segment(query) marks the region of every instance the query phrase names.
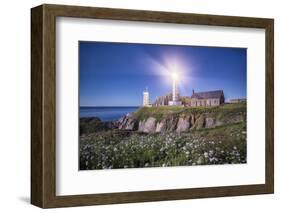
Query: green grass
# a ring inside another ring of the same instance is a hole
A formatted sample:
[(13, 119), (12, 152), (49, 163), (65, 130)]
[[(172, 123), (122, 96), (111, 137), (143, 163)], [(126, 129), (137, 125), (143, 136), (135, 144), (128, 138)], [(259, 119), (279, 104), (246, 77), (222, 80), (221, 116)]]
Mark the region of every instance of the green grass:
[(137, 120), (144, 120), (148, 118), (149, 117), (154, 117), (158, 121), (166, 117), (172, 116), (177, 117), (186, 115), (208, 113), (214, 113), (216, 114), (218, 118), (222, 118), (228, 115), (235, 114), (240, 112), (242, 113), (246, 113), (246, 104), (244, 103), (240, 103), (236, 104), (225, 104), (220, 106), (214, 107), (191, 107), (191, 108), (179, 106), (170, 106), (148, 107), (143, 107), (138, 109), (133, 115)]

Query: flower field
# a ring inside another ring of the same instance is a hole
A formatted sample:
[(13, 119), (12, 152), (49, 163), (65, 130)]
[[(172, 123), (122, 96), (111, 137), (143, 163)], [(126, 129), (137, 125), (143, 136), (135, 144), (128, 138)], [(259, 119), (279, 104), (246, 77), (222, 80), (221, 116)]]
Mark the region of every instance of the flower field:
[(231, 124), (213, 128), (208, 128), (183, 132), (179, 134), (175, 132), (153, 133), (143, 133), (135, 131), (126, 131), (116, 129), (112, 130), (99, 131), (89, 134), (80, 135), (80, 170), (105, 169), (132, 168), (155, 167), (178, 166), (210, 165), (215, 164), (231, 164), (246, 163), (246, 122)]

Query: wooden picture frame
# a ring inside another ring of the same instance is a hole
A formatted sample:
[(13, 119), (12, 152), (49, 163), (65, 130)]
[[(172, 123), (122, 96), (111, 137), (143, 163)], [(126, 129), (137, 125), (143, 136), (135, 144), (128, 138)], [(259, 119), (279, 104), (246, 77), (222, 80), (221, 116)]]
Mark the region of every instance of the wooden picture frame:
[[(239, 17), (162, 12), (134, 10), (101, 8), (55, 5), (49, 5), (45, 4), (31, 9), (31, 120), (31, 203), (39, 207), (44, 208), (77, 206), (107, 204), (157, 201), (199, 198), (261, 194), (274, 193), (274, 75), (274, 19)], [(266, 152), (265, 184), (200, 188), (126, 192), (118, 193), (112, 193), (60, 196), (56, 196), (56, 39), (56, 17), (88, 18), (118, 20), (185, 24), (258, 28), (265, 29), (266, 39), (266, 121), (266, 144), (265, 154)]]

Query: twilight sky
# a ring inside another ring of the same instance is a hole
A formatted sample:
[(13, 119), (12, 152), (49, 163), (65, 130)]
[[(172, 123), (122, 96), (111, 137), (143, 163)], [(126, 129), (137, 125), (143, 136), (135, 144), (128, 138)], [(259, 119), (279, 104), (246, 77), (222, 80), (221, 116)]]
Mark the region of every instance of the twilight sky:
[(150, 94), (150, 102), (154, 102), (157, 96), (161, 96), (170, 92), (172, 86), (171, 73), (178, 72), (179, 80), (180, 95), (185, 96), (191, 96), (193, 89), (198, 92), (223, 89), (226, 99), (246, 97), (246, 64), (247, 50), (244, 48), (230, 48), (189, 46), (167, 45), (143, 44), (116, 43), (108, 42), (93, 42), (79, 41), (79, 72), (80, 106), (138, 106), (142, 105), (142, 92), (147, 87)]

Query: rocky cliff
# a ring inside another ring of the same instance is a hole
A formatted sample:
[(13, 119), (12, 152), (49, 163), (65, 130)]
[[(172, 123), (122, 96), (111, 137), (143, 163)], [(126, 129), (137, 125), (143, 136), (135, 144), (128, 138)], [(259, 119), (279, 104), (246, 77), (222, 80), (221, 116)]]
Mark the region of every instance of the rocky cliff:
[(228, 124), (238, 123), (246, 121), (246, 104), (229, 104), (223, 106), (208, 108), (195, 108), (173, 107), (156, 107), (148, 108), (144, 107), (140, 109), (134, 113), (131, 113), (121, 118), (114, 123), (116, 127), (121, 130), (133, 130), (141, 132), (149, 133), (160, 132), (170, 132), (175, 131), (179, 133), (182, 132), (197, 129), (207, 128), (211, 128)]

